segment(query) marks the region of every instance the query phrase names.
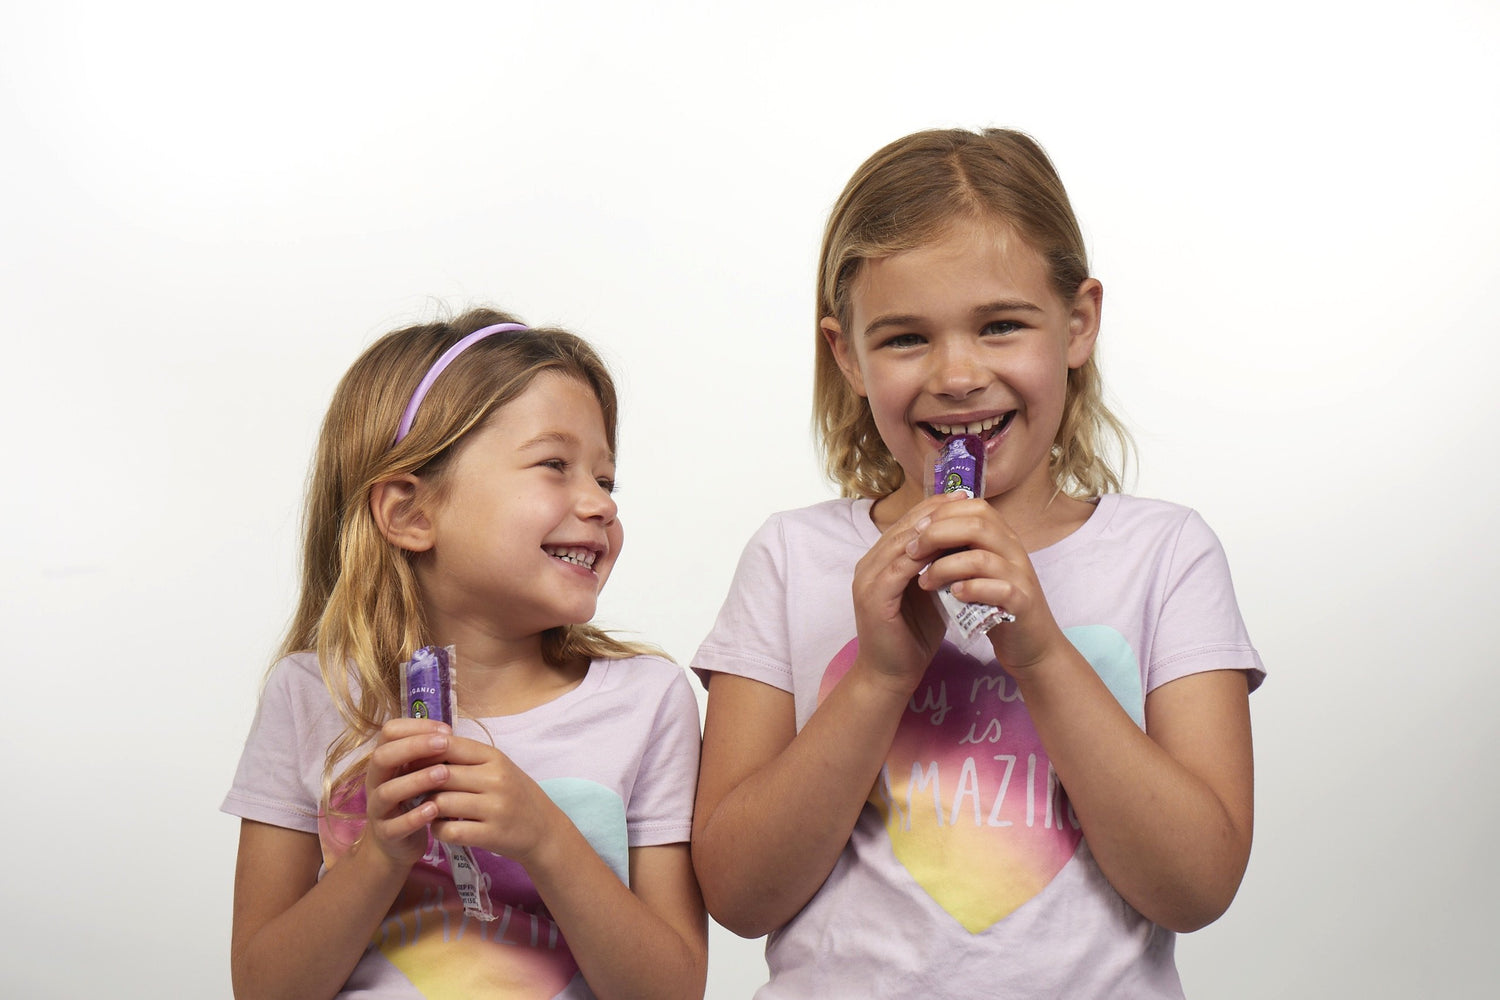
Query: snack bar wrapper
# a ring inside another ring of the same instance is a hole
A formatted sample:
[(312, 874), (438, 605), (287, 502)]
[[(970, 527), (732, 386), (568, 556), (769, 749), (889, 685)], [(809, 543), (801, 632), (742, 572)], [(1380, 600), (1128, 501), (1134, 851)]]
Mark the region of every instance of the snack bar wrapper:
[[(457, 715), (455, 652), (453, 647), (428, 646), (417, 650), (410, 660), (400, 665), (403, 716), (410, 718), (430, 718), (453, 726)], [(466, 914), (482, 921), (493, 921), (495, 917), (489, 894), (489, 876), (477, 865), (470, 848), (439, 842), (447, 859)]]
[[(970, 497), (983, 497), (984, 446), (980, 436), (967, 434), (949, 437), (942, 446), (934, 466), (933, 493), (958, 493)], [(964, 602), (953, 595), (947, 586), (937, 592), (940, 603), (950, 620), (965, 638), (985, 633), (997, 624), (1015, 621), (1015, 616), (1007, 611), (989, 605)]]
[(403, 696), (403, 716), (410, 718), (429, 718), (452, 726), (456, 716), (456, 691), (453, 684), (453, 663), (455, 656), (453, 647), (428, 646), (417, 650), (409, 661), (401, 665), (400, 673)]

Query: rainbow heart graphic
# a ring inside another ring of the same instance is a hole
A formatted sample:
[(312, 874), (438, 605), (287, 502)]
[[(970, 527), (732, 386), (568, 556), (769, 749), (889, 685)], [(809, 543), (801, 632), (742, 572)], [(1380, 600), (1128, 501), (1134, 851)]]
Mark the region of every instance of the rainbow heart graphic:
[[(1082, 834), (1013, 680), (993, 658), (987, 664), (944, 641), (912, 697), (869, 801), (884, 820), (894, 856), (931, 898), (972, 934), (985, 930), (1041, 892), (1074, 855)], [(1136, 691), (1141, 687), (1134, 654), (1117, 631), (1099, 626), (1065, 630), (1129, 710), (1131, 677)], [(820, 686), (820, 699), (846, 674), (856, 656), (857, 640), (851, 640), (830, 662)]]

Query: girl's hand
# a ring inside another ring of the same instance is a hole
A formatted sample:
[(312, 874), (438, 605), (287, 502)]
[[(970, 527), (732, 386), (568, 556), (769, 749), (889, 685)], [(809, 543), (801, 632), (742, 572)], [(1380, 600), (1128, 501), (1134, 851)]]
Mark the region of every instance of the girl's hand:
[(1052, 615), (1023, 543), (997, 511), (983, 500), (962, 498), (936, 508), (906, 552), (915, 560), (932, 560), (929, 570), (917, 581), (923, 590), (934, 592), (947, 584), (962, 601), (1001, 607), (1016, 616), (1016, 621), (997, 625), (987, 632), (998, 662), (1009, 670), (1023, 670), (1038, 663), (1068, 643)]
[(449, 776), (449, 767), (441, 761), (453, 738), (449, 727), (433, 720), (400, 718), (388, 721), (380, 732), (366, 772), (366, 825), (361, 840), (385, 856), (396, 866), (409, 867), (422, 857), (427, 847), (427, 825), (439, 815), (431, 798), (414, 808), (407, 806), (410, 799), (440, 789)]
[(441, 790), (431, 801), (439, 818), (431, 824), (434, 837), (450, 845), (476, 847), (527, 864), (537, 850), (553, 839), (557, 822), (570, 822), (537, 783), (495, 747), (472, 739), (453, 737), (445, 758), (449, 774)]
[(946, 625), (935, 599), (920, 586), (918, 575), (932, 556), (923, 556), (920, 544), (914, 558), (913, 549), (935, 510), (952, 502), (949, 496), (926, 497), (891, 525), (856, 565), (852, 590), (859, 647), (858, 660), (880, 677), (892, 680), (908, 692), (915, 689), (942, 640)]

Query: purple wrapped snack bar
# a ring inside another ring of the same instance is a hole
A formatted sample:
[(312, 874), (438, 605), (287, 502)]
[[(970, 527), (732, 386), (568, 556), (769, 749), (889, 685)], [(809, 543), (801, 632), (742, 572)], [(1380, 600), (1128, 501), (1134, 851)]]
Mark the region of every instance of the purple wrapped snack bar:
[(456, 699), (452, 681), (452, 649), (447, 647), (429, 646), (417, 650), (409, 661), (401, 666), (401, 680), (403, 691), (403, 716), (410, 718), (430, 718), (450, 725), (454, 723)]
[[(399, 665), (403, 716), (409, 718), (429, 718), (453, 726), (457, 715), (456, 689), (454, 679), (455, 650), (451, 647), (428, 646), (417, 650), (410, 660)], [(470, 848), (440, 843), (466, 914), (482, 921), (490, 921), (496, 918), (489, 894), (489, 878), (475, 862)], [(418, 799), (408, 803), (413, 807), (423, 800)]]
[[(984, 443), (978, 435), (953, 435), (943, 443), (933, 471), (933, 490), (935, 494), (959, 493), (969, 497), (984, 497)], [(940, 603), (953, 623), (966, 638), (987, 632), (997, 624), (1015, 621), (1015, 616), (1006, 611), (989, 605), (964, 602), (954, 596), (948, 587), (938, 590)]]
[(983, 472), (984, 450), (982, 439), (977, 435), (964, 434), (950, 437), (944, 442), (934, 467), (933, 494), (962, 493), (970, 497), (983, 497)]

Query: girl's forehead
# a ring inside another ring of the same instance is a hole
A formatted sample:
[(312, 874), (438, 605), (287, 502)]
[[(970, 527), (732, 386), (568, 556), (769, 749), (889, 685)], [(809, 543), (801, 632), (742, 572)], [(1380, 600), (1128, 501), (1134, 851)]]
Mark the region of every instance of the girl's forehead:
[(506, 437), (528, 436), (538, 433), (538, 428), (598, 430), (608, 443), (609, 429), (606, 425), (602, 404), (592, 386), (584, 379), (566, 371), (549, 371), (538, 374), (524, 390), (492, 411), (480, 429), (494, 430)]
[(998, 223), (975, 221), (951, 224), (930, 242), (883, 257), (864, 260), (850, 287), (851, 303), (856, 313), (883, 308), (888, 300), (943, 301), (956, 298), (1033, 298), (1050, 292), (1050, 278), (1044, 258), (1011, 227)]

